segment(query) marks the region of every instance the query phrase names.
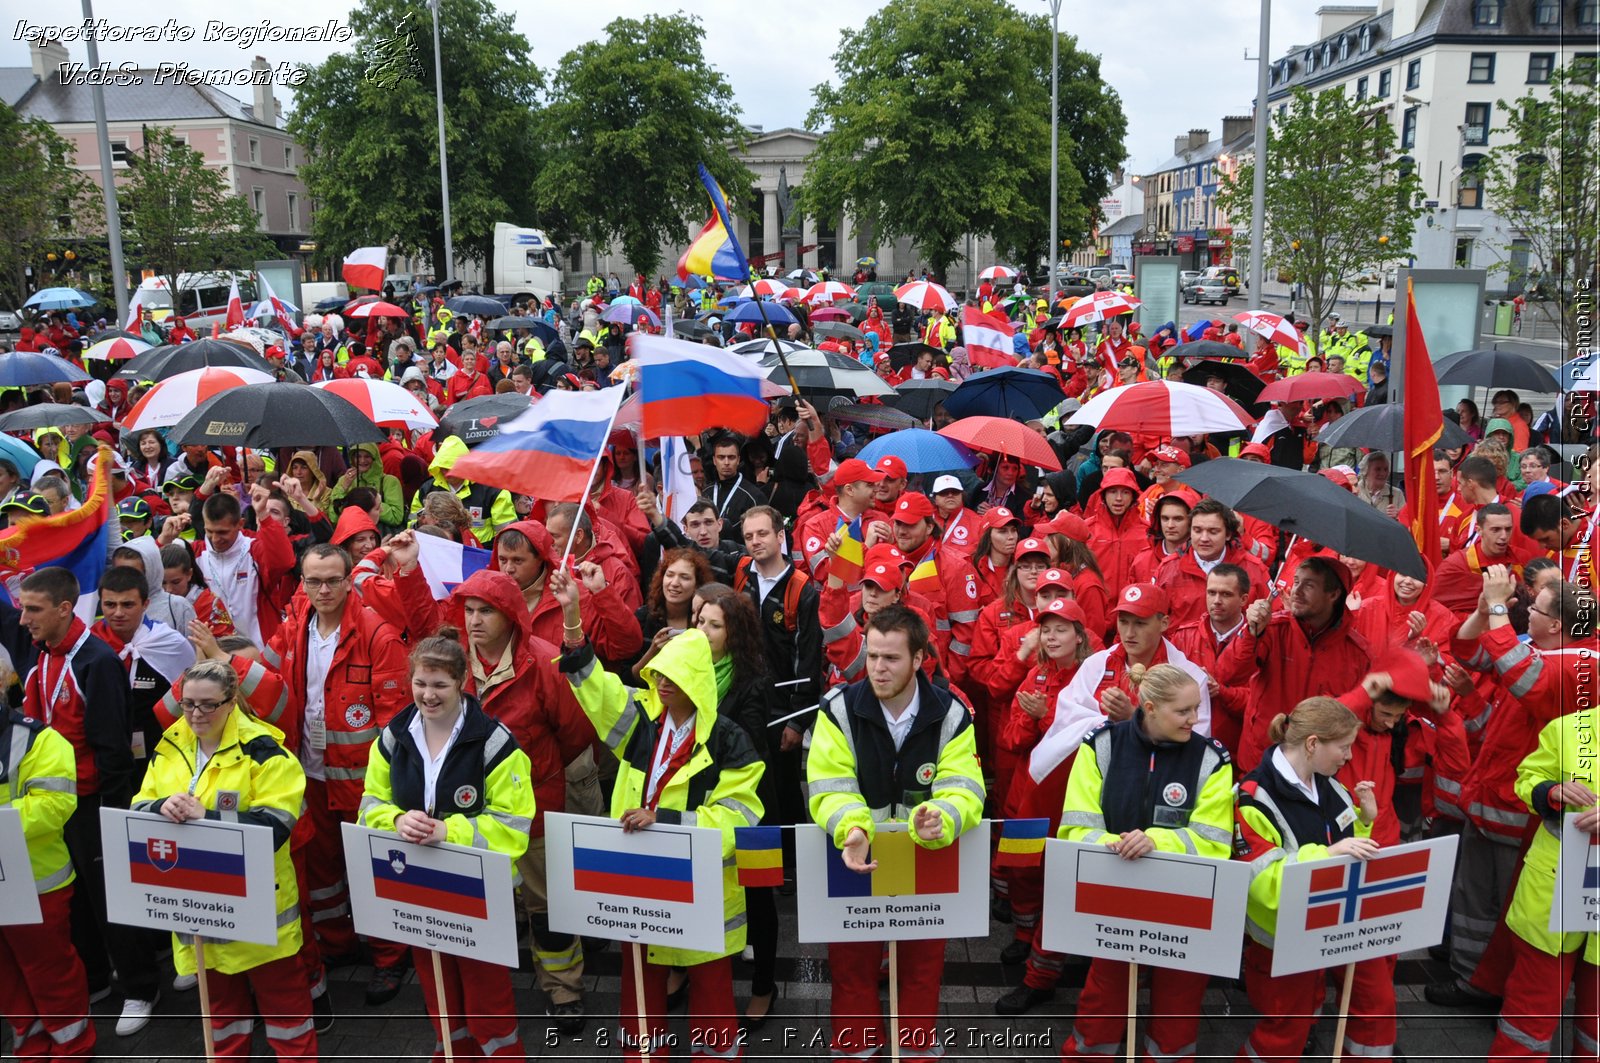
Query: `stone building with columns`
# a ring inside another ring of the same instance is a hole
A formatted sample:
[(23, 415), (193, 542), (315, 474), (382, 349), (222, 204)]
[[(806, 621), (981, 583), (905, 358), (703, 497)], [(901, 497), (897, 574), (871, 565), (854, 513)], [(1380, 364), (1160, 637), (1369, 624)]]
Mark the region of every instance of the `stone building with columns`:
[[(782, 252), (779, 195), (781, 181), (793, 192), (803, 184), (809, 158), (820, 136), (807, 130), (786, 127), (769, 131), (754, 129), (740, 160), (755, 174), (760, 210), (743, 203), (733, 202), (735, 235), (756, 268), (771, 267), (781, 272)], [(847, 212), (842, 217), (822, 219), (810, 217), (799, 218), (801, 264), (808, 269), (828, 268), (836, 276), (852, 273), (859, 257), (875, 257), (879, 279), (897, 283), (907, 271), (920, 271), (926, 264), (909, 239), (881, 242)], [(592, 273), (617, 273), (626, 283), (635, 271), (618, 247), (609, 254), (586, 241), (566, 250), (566, 291), (581, 291), (584, 280)], [(959, 246), (947, 279), (954, 289), (977, 287), (977, 273), (995, 262), (992, 238), (969, 238)], [(706, 218), (702, 215), (686, 220), (681, 241), (662, 247), (659, 274), (669, 275), (690, 239)]]

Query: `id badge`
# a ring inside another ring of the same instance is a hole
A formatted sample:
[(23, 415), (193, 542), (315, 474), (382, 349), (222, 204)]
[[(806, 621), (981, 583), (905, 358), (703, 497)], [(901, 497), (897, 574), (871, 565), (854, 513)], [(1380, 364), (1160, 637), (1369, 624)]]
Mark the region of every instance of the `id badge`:
[(131, 736), (131, 750), (133, 758), (137, 760), (141, 760), (147, 757), (146, 743), (145, 736), (142, 730), (135, 730)]
[(1190, 810), (1182, 808), (1174, 808), (1162, 806), (1154, 808), (1153, 827), (1172, 829), (1179, 829), (1187, 827), (1190, 819)]
[(1350, 827), (1354, 822), (1356, 818), (1356, 811), (1352, 808), (1346, 808), (1336, 819), (1337, 826), (1342, 830)]
[(308, 716), (306, 720), (306, 737), (310, 749), (321, 752), (326, 749), (326, 731), (325, 718), (318, 716), (314, 717)]

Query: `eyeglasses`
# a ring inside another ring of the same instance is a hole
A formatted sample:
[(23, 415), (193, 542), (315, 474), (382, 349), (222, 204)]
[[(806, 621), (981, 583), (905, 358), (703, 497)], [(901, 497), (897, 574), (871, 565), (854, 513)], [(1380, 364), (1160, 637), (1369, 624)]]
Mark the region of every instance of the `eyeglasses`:
[(230, 703), (221, 701), (211, 702), (205, 702), (188, 699), (182, 699), (179, 703), (183, 712), (209, 716)]
[(334, 589), (345, 583), (348, 577), (340, 577), (332, 579), (325, 579), (303, 578), (302, 583), (304, 588), (309, 592), (313, 592), (324, 589)]
[(1557, 614), (1548, 612), (1533, 606), (1529, 606), (1529, 613), (1535, 613), (1553, 620), (1559, 620), (1560, 618)]

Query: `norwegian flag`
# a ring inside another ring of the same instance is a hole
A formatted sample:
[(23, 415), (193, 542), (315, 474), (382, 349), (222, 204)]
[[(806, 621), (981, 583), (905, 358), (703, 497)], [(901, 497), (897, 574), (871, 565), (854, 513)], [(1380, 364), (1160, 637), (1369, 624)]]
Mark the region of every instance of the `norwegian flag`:
[(970, 363), (979, 367), (997, 367), (1014, 366), (1018, 363), (1011, 343), (1016, 330), (1009, 320), (997, 315), (986, 314), (974, 307), (965, 307), (963, 311), (962, 327), (964, 345), (967, 349)]
[(225, 327), (230, 331), (243, 326), (245, 322), (245, 315), (236, 277), (231, 282), (226, 310)]
[(1305, 916), (1306, 930), (1318, 930), (1415, 911), (1423, 907), (1432, 850), (1416, 850), (1333, 867), (1319, 868), (1312, 872)]

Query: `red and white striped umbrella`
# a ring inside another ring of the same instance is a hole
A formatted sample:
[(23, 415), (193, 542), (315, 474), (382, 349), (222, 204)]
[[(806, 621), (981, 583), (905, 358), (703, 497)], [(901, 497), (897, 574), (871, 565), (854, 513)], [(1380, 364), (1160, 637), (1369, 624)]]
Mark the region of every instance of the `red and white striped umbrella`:
[(1206, 388), (1180, 382), (1160, 380), (1117, 387), (1096, 396), (1070, 417), (1067, 423), (1092, 426), (1096, 428), (1172, 436), (1245, 431), (1254, 420), (1248, 412), (1222, 393)]
[(1116, 291), (1098, 291), (1091, 295), (1078, 299), (1065, 314), (1062, 323), (1064, 327), (1076, 327), (1132, 312), (1141, 305), (1141, 301)]
[(119, 361), (128, 359), (153, 348), (150, 344), (142, 340), (119, 337), (113, 337), (94, 344), (83, 352), (84, 359)]
[(981, 271), (978, 277), (982, 280), (1014, 279), (1019, 275), (1015, 269), (1001, 265), (994, 265)]
[(1251, 310), (1234, 315), (1233, 319), (1249, 331), (1266, 338), (1275, 344), (1306, 353), (1303, 339), (1295, 326), (1282, 316), (1261, 310)]
[(251, 384), (274, 382), (274, 376), (258, 370), (241, 367), (195, 369), (177, 374), (158, 383), (131, 408), (122, 422), (123, 429), (133, 432), (172, 427), (202, 402), (226, 390)]
[(358, 306), (348, 312), (346, 316), (355, 319), (365, 319), (375, 317), (389, 317), (407, 319), (411, 317), (410, 313), (397, 305), (380, 300), (376, 302), (368, 303)]
[(841, 299), (849, 299), (854, 297), (855, 293), (854, 288), (848, 284), (837, 281), (825, 281), (812, 285), (804, 294), (803, 298), (808, 302), (814, 304), (821, 303), (826, 304)]
[(437, 418), (405, 388), (391, 382), (356, 377), (319, 382), (311, 386), (329, 391), (349, 401), (378, 426), (386, 428), (398, 427), (413, 429), (424, 429), (437, 427)]
[(778, 301), (791, 303), (802, 301), (805, 297), (805, 290), (798, 287), (791, 286), (784, 289), (784, 291), (778, 295)]
[(787, 281), (777, 278), (764, 278), (741, 288), (736, 293), (741, 297), (747, 298), (764, 297), (780, 297), (792, 287)]
[(949, 311), (959, 305), (950, 292), (940, 285), (932, 282), (919, 281), (904, 285), (894, 290), (897, 300), (923, 310)]

